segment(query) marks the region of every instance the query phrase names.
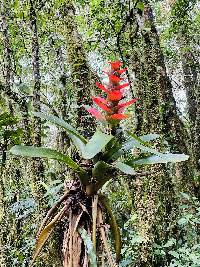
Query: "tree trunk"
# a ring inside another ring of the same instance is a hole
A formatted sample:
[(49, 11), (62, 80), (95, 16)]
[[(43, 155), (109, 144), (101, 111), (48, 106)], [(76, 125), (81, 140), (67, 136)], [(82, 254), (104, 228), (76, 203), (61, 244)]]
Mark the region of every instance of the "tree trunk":
[[(40, 66), (39, 45), (38, 36), (37, 21), (37, 17), (35, 7), (35, 3), (37, 3), (30, 0), (30, 25), (32, 32), (32, 54), (33, 76), (34, 81), (33, 96), (33, 111), (36, 112), (40, 112), (41, 110), (40, 98), (41, 90), (41, 85)], [(41, 199), (44, 193), (40, 184), (40, 181), (42, 181), (44, 176), (44, 168), (43, 163), (41, 159), (32, 159), (31, 162), (31, 167), (33, 186), (33, 192), (35, 197), (38, 201), (38, 204), (42, 206)], [(39, 118), (34, 117), (33, 120), (32, 143), (32, 145), (40, 147), (42, 143), (41, 138), (42, 131), (41, 128), (41, 119)]]
[[(92, 104), (91, 97), (91, 93), (95, 85), (94, 77), (87, 63), (85, 53), (83, 49), (83, 44), (77, 29), (77, 25), (75, 23), (75, 9), (73, 5), (73, 1), (69, 0), (63, 7), (63, 13), (66, 33), (65, 36), (67, 45), (67, 49), (68, 61), (70, 65), (71, 69), (71, 76), (74, 89), (77, 100), (78, 109), (77, 116), (77, 121), (76, 125), (85, 137), (90, 136), (94, 132), (95, 126), (95, 120), (89, 116), (84, 106)], [(90, 129), (87, 128), (88, 124), (90, 125)]]
[[(161, 134), (168, 142), (172, 151), (180, 153), (189, 153), (186, 141), (188, 137), (183, 124), (178, 115), (170, 81), (167, 75), (163, 55), (160, 47), (158, 34), (154, 24), (152, 10), (147, 0), (142, 17), (137, 16), (140, 35), (138, 35), (138, 39), (133, 42), (138, 46), (133, 48), (133, 57), (135, 61), (132, 66), (135, 71), (136, 81), (136, 96), (140, 99), (141, 103), (136, 109), (138, 120), (137, 128), (136, 130), (138, 134), (155, 133)], [(135, 184), (135, 197), (134, 201), (138, 215), (138, 229), (144, 240), (140, 248), (140, 254), (137, 265), (142, 267), (149, 266), (163, 266), (163, 262), (156, 263), (152, 261), (151, 253), (153, 244), (157, 243), (161, 244), (166, 242), (170, 235), (169, 224), (175, 219), (176, 201), (176, 197), (180, 189), (183, 191), (192, 191), (190, 170), (188, 164), (176, 164), (175, 173), (176, 171), (176, 181), (172, 181), (172, 176), (169, 168), (163, 165), (159, 165), (152, 167), (148, 167), (154, 174), (137, 178)], [(162, 149), (164, 146), (157, 143), (156, 147)]]
[[(182, 63), (184, 87), (185, 87), (187, 99), (187, 110), (190, 123), (190, 128), (191, 136), (190, 140), (191, 146), (191, 152), (193, 161), (193, 165), (195, 169), (199, 172), (200, 170), (199, 156), (200, 146), (200, 105), (199, 101), (200, 97), (200, 82), (199, 68), (200, 68), (198, 60), (195, 59), (195, 55), (190, 51), (186, 51), (182, 56)], [(181, 47), (182, 47), (189, 42), (188, 36), (184, 36), (180, 37), (181, 43)]]

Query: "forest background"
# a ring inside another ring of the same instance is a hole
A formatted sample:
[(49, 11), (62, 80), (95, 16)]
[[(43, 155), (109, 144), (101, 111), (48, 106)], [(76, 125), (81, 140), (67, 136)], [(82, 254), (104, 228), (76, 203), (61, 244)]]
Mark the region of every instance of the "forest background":
[[(40, 111), (60, 117), (87, 135), (97, 126), (102, 127), (100, 123), (93, 120), (89, 114), (83, 112), (83, 105), (91, 103), (91, 98), (98, 90), (95, 83), (101, 80), (106, 81), (106, 77), (102, 70), (109, 60), (120, 60), (128, 70), (126, 74), (131, 87), (127, 91), (127, 98), (137, 97), (138, 101), (135, 106), (127, 108), (131, 115), (128, 119), (121, 122), (121, 128), (125, 127), (140, 136), (147, 134), (158, 134), (171, 152), (189, 154), (189, 160), (182, 163), (174, 163), (150, 165), (138, 168), (137, 174), (124, 177), (120, 172), (114, 181), (106, 183), (102, 190), (108, 197), (119, 226), (122, 238), (122, 251), (119, 266), (158, 267), (165, 266), (200, 267), (200, 239), (199, 235), (200, 213), (199, 173), (200, 129), (200, 83), (199, 76), (200, 4), (198, 0), (113, 1), (93, 0), (89, 1), (53, 0), (43, 1), (23, 0), (1, 0), (0, 39), (0, 166), (0, 266), (28, 266), (33, 251), (36, 231), (47, 211), (63, 194), (66, 182), (74, 175), (64, 164), (45, 159), (29, 159), (12, 155), (9, 151), (14, 145), (19, 144), (50, 147), (67, 154), (73, 150), (65, 131), (33, 115), (33, 111)], [(62, 266), (62, 257), (60, 249), (60, 234), (55, 233), (42, 251), (41, 256), (35, 266)], [(157, 148), (163, 147), (159, 141), (154, 144)], [(132, 152), (140, 155), (139, 149)], [(82, 120), (81, 111), (86, 119)]]

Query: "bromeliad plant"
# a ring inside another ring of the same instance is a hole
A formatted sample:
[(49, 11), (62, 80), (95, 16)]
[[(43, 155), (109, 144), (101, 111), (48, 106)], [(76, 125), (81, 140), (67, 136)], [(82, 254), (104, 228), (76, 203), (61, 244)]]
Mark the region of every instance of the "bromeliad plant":
[[(65, 129), (74, 146), (75, 146), (80, 155), (79, 163), (75, 162), (69, 155), (65, 155), (49, 148), (16, 145), (11, 149), (11, 153), (22, 156), (31, 157), (40, 157), (54, 159), (64, 163), (75, 172), (77, 179), (66, 183), (66, 192), (54, 206), (52, 207), (43, 221), (37, 234), (36, 247), (31, 266), (33, 263), (58, 222), (65, 224), (65, 230), (63, 234), (63, 243), (62, 247), (63, 257), (63, 266), (77, 267), (80, 266), (97, 266), (97, 260), (105, 260), (102, 255), (106, 255), (107, 262), (109, 266), (116, 266), (120, 258), (121, 241), (120, 234), (116, 221), (113, 215), (107, 197), (101, 194), (100, 190), (105, 183), (111, 179), (115, 179), (118, 174), (128, 175), (130, 178), (137, 174), (133, 168), (138, 165), (184, 161), (188, 159), (188, 155), (180, 154), (162, 153), (156, 150), (151, 146), (150, 141), (160, 137), (156, 134), (150, 134), (138, 137), (128, 131), (125, 132), (129, 139), (125, 140), (125, 135), (119, 127), (120, 120), (125, 119), (130, 115), (124, 113), (125, 107), (136, 102), (136, 98), (124, 103), (124, 89), (130, 85), (126, 82), (121, 84), (124, 79), (121, 76), (127, 69), (120, 69), (122, 64), (118, 61), (114, 62), (110, 62), (110, 68), (107, 73), (109, 81), (107, 86), (97, 83), (97, 86), (106, 94), (106, 98), (100, 97), (93, 97), (93, 102), (102, 109), (104, 114), (92, 107), (86, 107), (89, 112), (98, 119), (109, 125), (104, 132), (97, 130), (89, 141), (74, 128), (62, 119), (54, 116), (38, 112), (34, 115)], [(116, 255), (115, 261), (109, 249), (104, 224), (105, 217), (104, 212), (106, 213), (109, 220), (110, 228), (113, 233)], [(145, 153), (145, 157), (138, 157), (134, 156), (129, 152), (135, 148), (139, 149)]]

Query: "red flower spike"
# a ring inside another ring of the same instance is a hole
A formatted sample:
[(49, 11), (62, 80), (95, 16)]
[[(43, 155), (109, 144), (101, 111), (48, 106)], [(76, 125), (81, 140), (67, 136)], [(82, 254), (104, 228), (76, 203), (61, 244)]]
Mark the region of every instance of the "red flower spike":
[(87, 109), (86, 110), (99, 120), (103, 121), (106, 120), (105, 118), (99, 111), (92, 107), (91, 107)]
[(120, 81), (124, 79), (125, 78), (120, 78), (114, 75), (110, 75), (109, 77), (109, 81), (112, 83), (116, 84), (120, 82)]
[(112, 110), (106, 106), (106, 105), (102, 103), (100, 99), (98, 97), (94, 97), (93, 100), (100, 108), (107, 112), (112, 112)]
[(114, 115), (110, 115), (109, 118), (109, 119), (120, 120), (125, 119), (129, 117), (129, 115), (125, 114), (112, 114)]
[(136, 102), (138, 99), (135, 98), (131, 100), (130, 101), (118, 104), (117, 107), (120, 109), (128, 106)]
[(119, 91), (110, 91), (108, 94), (108, 99), (111, 101), (117, 101), (121, 100), (122, 96), (123, 96), (121, 92)]
[(126, 69), (128, 68), (124, 68), (124, 69), (117, 70), (117, 73), (121, 75), (123, 73), (128, 70)]
[(128, 70), (125, 68), (121, 69), (119, 68), (123, 65), (120, 61), (116, 61), (114, 62), (109, 62), (110, 64), (110, 69), (108, 70), (103, 70), (103, 72), (107, 74), (109, 79), (109, 83), (108, 83), (107, 87), (97, 82), (96, 84), (101, 90), (107, 94), (107, 98), (106, 99), (99, 96), (92, 97), (94, 103), (100, 107), (105, 113), (105, 116), (100, 112), (96, 109), (92, 107), (90, 107), (86, 110), (89, 112), (95, 117), (99, 120), (104, 121), (108, 121), (111, 125), (118, 125), (120, 120), (122, 120), (128, 118), (129, 116), (128, 114), (124, 114), (124, 111), (126, 107), (136, 102), (138, 100), (135, 98), (126, 102), (120, 103), (118, 102), (124, 98), (123, 96), (124, 88), (129, 86), (129, 82), (125, 82), (122, 84), (120, 84), (121, 81), (125, 79), (126, 78), (122, 78), (119, 76)]
[(108, 89), (101, 84), (97, 82), (96, 85), (98, 87), (103, 91), (107, 93), (109, 92)]
[(118, 70), (120, 67), (121, 65), (122, 67), (122, 63), (119, 61), (111, 62), (110, 60), (108, 63), (110, 64), (112, 69), (114, 70)]
[(119, 90), (124, 88), (130, 85), (128, 84), (130, 83), (123, 83), (125, 84), (115, 86), (114, 88), (115, 90)]

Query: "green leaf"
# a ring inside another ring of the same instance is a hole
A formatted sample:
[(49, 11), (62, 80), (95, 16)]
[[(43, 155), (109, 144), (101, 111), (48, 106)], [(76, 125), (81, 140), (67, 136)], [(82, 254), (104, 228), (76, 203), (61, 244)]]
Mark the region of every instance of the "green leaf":
[(178, 259), (180, 258), (180, 255), (175, 251), (169, 251), (168, 253)]
[(112, 178), (113, 174), (116, 170), (113, 166), (108, 164), (103, 161), (98, 161), (94, 166), (94, 168), (92, 170), (92, 176), (97, 180), (96, 189), (97, 190), (101, 188), (108, 180)]
[(96, 253), (95, 253), (93, 244), (90, 237), (87, 233), (87, 231), (83, 228), (79, 228), (78, 230), (84, 242), (85, 246), (87, 250), (88, 255), (90, 262), (90, 266), (93, 267), (97, 267)]
[(159, 134), (147, 134), (139, 137), (140, 139), (141, 140), (147, 142), (157, 139), (161, 137)]
[(48, 115), (44, 113), (40, 112), (33, 112), (33, 115), (40, 118), (44, 119), (51, 122), (56, 125), (61, 127), (65, 129), (69, 136), (72, 140), (76, 147), (81, 151), (82, 151), (82, 149), (83, 145), (87, 143), (87, 141), (82, 135), (78, 133), (78, 131), (66, 122), (61, 118), (57, 117), (53, 115)]
[(13, 147), (12, 147), (10, 151), (13, 154), (21, 156), (30, 157), (38, 157), (52, 159), (57, 160), (63, 162), (70, 167), (76, 171), (79, 175), (82, 183), (85, 184), (87, 181), (87, 173), (75, 162), (68, 156), (61, 153), (57, 151), (53, 150), (49, 148), (39, 147), (29, 146), (25, 146), (17, 145)]
[(131, 136), (131, 140), (128, 141), (122, 144), (122, 148), (117, 152), (118, 155), (122, 155), (127, 151), (133, 148), (138, 148), (142, 150), (143, 151), (158, 155), (162, 155), (163, 154), (154, 149), (150, 147), (151, 146), (140, 138), (135, 135), (136, 134), (130, 133), (128, 130), (128, 134)]
[(168, 248), (174, 245), (175, 243), (176, 245), (176, 239), (172, 238), (171, 239), (170, 238), (164, 246), (163, 244), (163, 247)]
[(114, 158), (117, 159), (117, 151), (119, 151), (120, 150), (122, 146), (116, 137), (116, 135), (107, 145), (105, 149), (107, 151), (104, 154), (104, 159), (105, 161), (109, 161), (109, 160)]
[[(189, 156), (184, 154), (176, 154), (168, 153), (166, 154), (162, 154), (159, 156), (154, 155), (152, 156), (147, 157), (142, 159), (134, 160), (131, 162), (134, 166), (135, 163), (136, 165), (151, 164), (167, 163), (171, 162), (173, 163), (180, 162), (188, 160)], [(126, 163), (129, 164), (130, 162)]]
[(144, 10), (145, 6), (143, 2), (138, 2), (136, 6), (136, 8), (140, 9), (142, 12)]
[(85, 146), (82, 152), (82, 154), (83, 158), (87, 159), (91, 159), (92, 158), (100, 152), (113, 137), (112, 135), (108, 135), (103, 133), (99, 131), (96, 131), (95, 133)]
[(100, 200), (103, 204), (109, 217), (109, 221), (111, 228), (111, 230), (113, 234), (115, 244), (116, 260), (119, 261), (121, 253), (122, 243), (120, 232), (120, 230), (117, 223), (116, 219), (112, 211), (111, 207), (109, 203), (109, 199), (104, 195), (100, 194), (99, 197)]
[(47, 120), (59, 126), (60, 126), (66, 130), (69, 136), (72, 140), (74, 144), (81, 153), (84, 159), (90, 159), (92, 158), (103, 149), (106, 145), (113, 137), (112, 135), (108, 135), (100, 132), (101, 131), (97, 131), (87, 143), (87, 141), (83, 136), (79, 134), (77, 130), (60, 118), (52, 115), (47, 115), (43, 113), (39, 112), (34, 112), (33, 114), (37, 117)]
[(118, 161), (119, 162), (116, 162), (112, 165), (121, 171), (126, 174), (133, 175), (137, 174), (136, 173), (134, 169), (130, 166), (122, 162)]

